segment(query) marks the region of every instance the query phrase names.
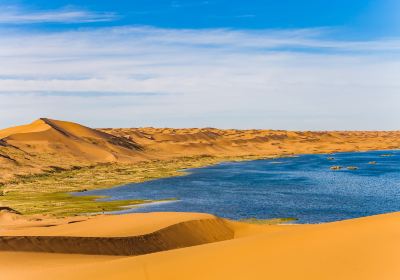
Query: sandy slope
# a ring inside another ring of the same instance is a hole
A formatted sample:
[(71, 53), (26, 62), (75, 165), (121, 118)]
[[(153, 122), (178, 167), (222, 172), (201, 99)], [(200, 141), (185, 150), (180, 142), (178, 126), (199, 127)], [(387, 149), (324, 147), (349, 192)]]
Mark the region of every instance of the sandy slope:
[(75, 123), (53, 120), (42, 118), (28, 125), (19, 126), (3, 130), (0, 130), (0, 158), (2, 165), (0, 168), (0, 175), (5, 176), (10, 176), (16, 173), (39, 172), (43, 170), (50, 170), (59, 167), (66, 167), (87, 165), (104, 162), (125, 161), (131, 162), (136, 158), (140, 158), (140, 146), (124, 137), (119, 137), (86, 127)]
[[(400, 213), (388, 214), (319, 225), (292, 225), (270, 226), (249, 225), (238, 223), (228, 223), (229, 227), (235, 231), (235, 238), (230, 240), (139, 256), (128, 257), (33, 253), (0, 252), (0, 269), (3, 279), (319, 279), (400, 279), (400, 268), (398, 261), (400, 254)], [(156, 229), (163, 221), (156, 215), (135, 219), (134, 214), (131, 218), (139, 229), (143, 223), (146, 228), (151, 221)], [(163, 213), (169, 222), (181, 221), (182, 217), (198, 219), (198, 214), (187, 214)], [(111, 224), (112, 217), (104, 223), (117, 226), (125, 234), (124, 225), (120, 224), (125, 218), (117, 218)], [(102, 217), (96, 220), (101, 224)], [(98, 230), (94, 229), (93, 233), (98, 234)], [(214, 228), (209, 228), (210, 234)]]

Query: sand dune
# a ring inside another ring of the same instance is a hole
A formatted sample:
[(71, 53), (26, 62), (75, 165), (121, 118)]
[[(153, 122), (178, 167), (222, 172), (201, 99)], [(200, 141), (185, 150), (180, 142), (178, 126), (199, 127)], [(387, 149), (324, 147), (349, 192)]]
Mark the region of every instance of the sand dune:
[[(400, 233), (400, 213), (387, 214), (345, 221), (315, 225), (278, 225), (272, 226), (252, 225), (226, 221), (226, 225), (234, 232), (235, 238), (223, 241), (132, 257), (104, 256), (87, 256), (79, 254), (54, 254), (15, 252), (0, 252), (0, 270), (6, 279), (72, 279), (251, 279), (380, 279), (398, 279), (400, 275), (398, 260), (400, 256), (400, 244), (398, 240)], [(160, 225), (165, 229), (185, 221), (194, 221), (208, 220), (210, 215), (173, 213), (162, 213), (169, 223), (164, 223), (158, 214), (132, 214), (122, 218), (112, 217), (105, 219), (101, 217), (92, 220), (99, 224), (103, 223), (117, 227), (121, 234), (126, 234), (125, 228), (133, 225), (125, 223), (128, 216), (138, 229), (144, 222), (144, 227), (151, 231), (150, 222), (157, 231)], [(208, 236), (218, 227), (214, 224), (208, 226), (206, 231), (198, 231), (197, 224), (189, 223), (188, 228)], [(92, 227), (94, 235), (100, 233), (88, 223), (86, 228), (88, 232)], [(179, 227), (171, 227), (180, 236)], [(57, 232), (58, 226), (50, 229), (53, 233)], [(149, 215), (145, 219), (143, 215)], [(81, 223), (84, 228), (85, 222)], [(65, 229), (66, 225), (60, 227)]]
[(17, 173), (37, 173), (54, 168), (69, 168), (73, 166), (80, 166), (106, 162), (131, 162), (136, 160), (141, 157), (141, 147), (135, 142), (124, 137), (119, 137), (97, 130), (92, 129), (75, 123), (53, 120), (42, 118), (28, 125), (19, 126), (3, 130), (0, 130), (0, 159), (4, 165), (0, 169), (0, 175), (9, 176)]
[(211, 215), (205, 214), (173, 213), (152, 213), (120, 216), (100, 216), (80, 221), (68, 221), (64, 224), (53, 225), (33, 224), (28, 227), (8, 230), (3, 228), (0, 232), (0, 251), (17, 251), (63, 253), (103, 255), (139, 255), (186, 247), (230, 239), (234, 236), (233, 230), (223, 220)]

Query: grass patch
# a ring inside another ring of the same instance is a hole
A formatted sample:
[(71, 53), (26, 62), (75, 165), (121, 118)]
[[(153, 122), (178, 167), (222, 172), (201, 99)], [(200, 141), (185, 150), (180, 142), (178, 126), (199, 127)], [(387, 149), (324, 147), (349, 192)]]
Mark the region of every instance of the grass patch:
[(119, 210), (123, 207), (128, 206), (132, 206), (143, 203), (148, 202), (143, 200), (130, 200), (106, 201), (96, 200), (103, 197), (97, 196), (73, 196), (67, 193), (54, 192), (56, 193), (44, 193), (34, 194), (30, 193), (26, 194), (16, 193), (11, 193), (1, 199), (2, 202), (12, 208), (24, 214), (50, 214), (56, 216), (71, 216), (85, 213), (104, 212)]

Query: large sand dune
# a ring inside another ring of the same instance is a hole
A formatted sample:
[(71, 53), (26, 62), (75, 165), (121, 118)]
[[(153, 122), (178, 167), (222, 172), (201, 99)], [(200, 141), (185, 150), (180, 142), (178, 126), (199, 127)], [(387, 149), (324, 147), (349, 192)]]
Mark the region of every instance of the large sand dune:
[[(370, 279), (379, 280), (400, 279), (400, 268), (397, 263), (400, 256), (400, 213), (388, 214), (318, 225), (254, 225), (225, 221), (225, 225), (233, 231), (235, 237), (223, 238), (228, 240), (178, 249), (131, 257), (72, 254), (59, 254), (16, 252), (0, 252), (0, 268), (2, 279), (180, 279), (336, 279)], [(190, 221), (202, 221), (217, 218), (201, 214), (169, 213), (135, 214), (119, 217), (98, 217), (80, 223), (64, 224), (40, 230), (48, 233), (65, 235), (67, 227), (74, 227), (79, 224), (83, 234), (95, 236), (107, 233), (107, 225), (114, 228), (111, 235), (124, 235), (128, 232), (135, 233), (135, 229), (145, 228), (145, 231), (158, 231), (169, 228), (177, 233), (175, 242), (180, 242), (180, 238), (188, 238), (181, 234), (179, 225), (186, 222), (187, 230), (197, 231), (198, 236), (205, 234), (207, 238), (220, 230), (218, 223), (207, 225), (207, 230), (203, 231)], [(38, 233), (35, 227), (25, 229), (11, 230), (9, 234), (19, 231), (19, 235), (23, 234)], [(62, 239), (58, 241), (63, 244), (67, 244)], [(93, 226), (94, 222), (99, 228)]]
[(124, 137), (119, 137), (97, 130), (92, 129), (75, 123), (53, 120), (42, 118), (30, 124), (0, 130), (0, 157), (2, 165), (0, 169), (0, 175), (5, 176), (10, 176), (16, 173), (38, 173), (42, 171), (60, 168), (69, 168), (73, 166), (78, 166), (87, 165), (105, 162), (131, 162), (140, 157), (140, 153), (141, 147), (136, 143)]

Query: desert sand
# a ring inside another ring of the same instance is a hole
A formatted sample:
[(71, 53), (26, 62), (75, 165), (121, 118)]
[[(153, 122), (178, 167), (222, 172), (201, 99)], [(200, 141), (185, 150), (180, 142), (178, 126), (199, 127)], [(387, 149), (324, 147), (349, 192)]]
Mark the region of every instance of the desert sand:
[[(304, 153), (332, 153), (336, 152), (398, 149), (400, 145), (400, 131), (375, 132), (361, 131), (327, 131), (323, 132), (260, 130), (244, 130), (205, 128), (180, 129), (162, 128), (93, 129), (74, 123), (41, 118), (31, 124), (0, 130), (0, 207), (4, 207), (0, 214), (0, 279), (52, 279), (283, 279), (377, 279), (400, 279), (400, 267), (398, 263), (400, 256), (400, 212), (316, 225), (258, 225), (225, 220), (208, 214), (194, 213), (155, 213), (114, 216), (72, 216), (67, 214), (102, 211), (135, 203), (130, 201), (121, 204), (111, 205), (66, 195), (67, 192), (104, 187), (126, 182), (141, 181), (164, 176), (176, 176), (177, 170), (189, 165), (194, 167), (233, 159), (288, 156)], [(16, 210), (27, 213), (47, 213), (52, 215), (22, 215), (11, 210), (6, 206), (17, 206)]]
[[(154, 232), (165, 232), (169, 228), (178, 235), (172, 240), (178, 249), (157, 252), (135, 256), (122, 256), (50, 253), (36, 252), (0, 251), (0, 268), (2, 279), (234, 279), (381, 279), (398, 279), (400, 275), (398, 260), (400, 256), (400, 213), (394, 213), (324, 224), (310, 225), (257, 225), (221, 220), (222, 224), (215, 223), (203, 225), (206, 231), (199, 230), (205, 222), (220, 219), (207, 214), (185, 213), (151, 213), (117, 216), (84, 218), (81, 222), (69, 223), (61, 220), (59, 225), (48, 227), (39, 227), (31, 224), (30, 227), (15, 229), (12, 225), (4, 226), (1, 235), (16, 236), (46, 235), (61, 236), (66, 239), (76, 236), (103, 236), (113, 237), (145, 235)], [(188, 235), (193, 243), (189, 246), (182, 246), (182, 241), (188, 242)], [(195, 244), (200, 237), (208, 239), (200, 245)], [(159, 234), (158, 238), (168, 240), (168, 235)], [(221, 226), (230, 229), (221, 235)], [(181, 235), (182, 226), (186, 231), (186, 235)], [(191, 230), (198, 234), (190, 235)]]

